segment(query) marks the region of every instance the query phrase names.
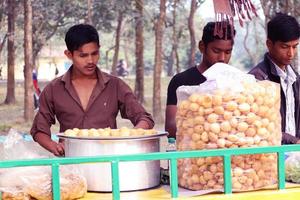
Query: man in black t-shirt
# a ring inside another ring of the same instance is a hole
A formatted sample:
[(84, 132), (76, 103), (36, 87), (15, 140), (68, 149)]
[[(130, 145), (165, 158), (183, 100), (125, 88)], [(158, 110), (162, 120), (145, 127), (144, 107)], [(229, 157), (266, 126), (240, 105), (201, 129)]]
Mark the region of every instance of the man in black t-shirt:
[(177, 108), (177, 98), (176, 91), (179, 86), (186, 85), (198, 85), (206, 81), (206, 78), (201, 74), (206, 70), (214, 64), (218, 62), (227, 63), (229, 62), (234, 42), (233, 38), (235, 34), (235, 30), (232, 31), (232, 27), (228, 24), (223, 27), (223, 33), (224, 33), (222, 37), (214, 35), (215, 22), (210, 22), (206, 24), (203, 30), (203, 35), (198, 47), (202, 55), (202, 59), (201, 64), (190, 68), (185, 71), (175, 75), (171, 80), (168, 87), (167, 100), (166, 112), (165, 119), (165, 130), (169, 133), (169, 137), (176, 137), (176, 122), (175, 120)]

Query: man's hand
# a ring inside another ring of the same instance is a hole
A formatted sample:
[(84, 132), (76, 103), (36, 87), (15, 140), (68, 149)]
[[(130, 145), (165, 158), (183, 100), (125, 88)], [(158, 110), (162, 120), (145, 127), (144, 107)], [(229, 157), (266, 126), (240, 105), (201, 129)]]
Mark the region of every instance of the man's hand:
[(300, 140), (298, 140), (296, 144), (300, 144)]
[(59, 143), (54, 142), (51, 138), (50, 135), (40, 132), (39, 132), (35, 134), (34, 138), (36, 142), (37, 142), (43, 147), (52, 153), (56, 156), (64, 156), (64, 147), (63, 143), (59, 142)]
[(50, 152), (51, 152), (56, 156), (64, 156), (64, 144), (59, 142), (60, 143), (57, 143), (53, 141), (52, 141), (49, 147)]
[(176, 130), (177, 132), (176, 124), (176, 120), (175, 118), (177, 110), (177, 106), (175, 105), (167, 105), (166, 109), (165, 120), (165, 130), (169, 133), (168, 137), (170, 138), (171, 137), (176, 138)]
[(134, 128), (150, 129), (148, 128), (150, 128), (148, 122), (143, 120), (142, 120), (138, 122)]

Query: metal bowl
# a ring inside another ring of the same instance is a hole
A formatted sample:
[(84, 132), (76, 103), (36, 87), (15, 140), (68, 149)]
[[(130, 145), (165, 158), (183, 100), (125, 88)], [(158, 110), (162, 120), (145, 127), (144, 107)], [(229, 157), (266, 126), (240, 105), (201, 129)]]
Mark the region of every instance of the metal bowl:
[[(65, 150), (65, 157), (91, 156), (112, 155), (120, 155), (146, 153), (159, 152), (160, 138), (168, 134), (165, 132), (160, 132), (156, 134), (137, 137), (138, 136), (130, 137), (70, 137), (63, 134), (58, 134), (59, 138), (64, 140)], [(158, 186), (160, 183), (160, 160), (155, 160), (153, 161), (144, 161), (122, 162), (119, 165), (120, 191), (129, 191), (146, 189)], [(87, 180), (88, 187), (88, 191), (108, 192), (112, 191), (111, 176), (111, 168), (110, 163), (98, 163), (96, 164), (80, 164), (80, 169)]]

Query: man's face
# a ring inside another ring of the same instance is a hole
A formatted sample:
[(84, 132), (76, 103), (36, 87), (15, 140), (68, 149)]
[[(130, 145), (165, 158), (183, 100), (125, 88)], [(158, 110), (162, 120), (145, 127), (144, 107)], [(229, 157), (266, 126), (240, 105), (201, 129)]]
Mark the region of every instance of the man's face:
[(284, 42), (278, 41), (272, 42), (272, 41), (268, 39), (267, 41), (267, 45), (269, 52), (270, 56), (275, 63), (280, 67), (283, 68), (287, 65), (291, 64), (297, 52), (297, 48), (299, 43), (299, 39), (293, 40), (288, 42)]
[(233, 41), (231, 40), (214, 40), (214, 41), (209, 43), (206, 45), (202, 42), (200, 42), (200, 47), (199, 45), (200, 50), (203, 55), (203, 62), (207, 65), (205, 66), (209, 67), (218, 62), (220, 62), (228, 64), (228, 63), (230, 59), (233, 47)]
[(89, 76), (94, 74), (97, 66), (98, 61), (100, 56), (99, 51), (99, 47), (96, 42), (91, 42), (81, 46), (80, 48), (72, 52), (66, 50), (65, 53), (70, 60), (72, 60), (75, 72), (84, 76)]

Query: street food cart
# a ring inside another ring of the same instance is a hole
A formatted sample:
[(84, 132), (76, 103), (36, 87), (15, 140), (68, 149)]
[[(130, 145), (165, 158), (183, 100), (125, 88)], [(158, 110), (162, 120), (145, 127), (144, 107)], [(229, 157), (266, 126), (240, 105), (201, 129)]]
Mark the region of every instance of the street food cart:
[[(300, 151), (300, 145), (285, 145), (283, 146), (246, 148), (207, 150), (197, 151), (172, 152), (139, 154), (131, 155), (111, 155), (92, 157), (56, 158), (50, 159), (23, 160), (13, 161), (4, 161), (0, 162), (0, 168), (9, 168), (23, 166), (42, 166), (49, 165), (52, 169), (52, 177), (53, 199), (56, 200), (60, 199), (59, 176), (59, 169), (60, 165), (103, 162), (109, 162), (111, 166), (112, 188), (112, 193), (98, 193), (88, 192), (83, 199), (89, 200), (94, 199), (100, 200), (103, 199), (142, 199), (190, 199), (206, 200), (213, 199), (225, 199), (232, 200), (236, 199), (243, 200), (251, 199), (255, 198), (269, 200), (284, 199), (298, 199), (300, 196), (300, 189), (299, 185), (288, 183), (285, 180), (285, 152)], [(177, 166), (177, 160), (184, 158), (209, 157), (214, 157), (216, 156), (222, 156), (224, 164), (224, 193), (212, 194), (208, 194), (190, 197), (182, 197), (178, 191)], [(232, 193), (231, 176), (231, 157), (237, 155), (260, 154), (263, 153), (276, 153), (278, 157), (278, 185), (272, 188), (267, 188), (262, 190), (247, 192)], [(143, 161), (148, 160), (170, 160), (170, 193), (161, 186), (151, 189), (141, 191), (129, 192), (120, 192), (120, 188), (119, 165), (124, 162), (137, 161)]]

